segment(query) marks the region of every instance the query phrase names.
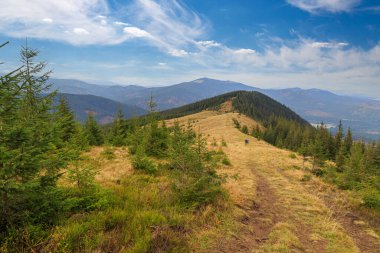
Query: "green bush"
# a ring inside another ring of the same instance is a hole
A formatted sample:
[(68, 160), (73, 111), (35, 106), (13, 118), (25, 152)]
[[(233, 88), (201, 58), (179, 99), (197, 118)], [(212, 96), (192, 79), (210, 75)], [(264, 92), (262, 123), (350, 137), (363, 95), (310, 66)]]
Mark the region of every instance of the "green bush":
[(133, 158), (132, 162), (132, 166), (134, 169), (143, 171), (150, 174), (155, 174), (157, 171), (157, 167), (148, 157), (141, 155), (137, 155)]
[(210, 173), (211, 174), (206, 174), (199, 177), (189, 178), (184, 182), (174, 185), (175, 192), (177, 192), (180, 203), (182, 205), (186, 208), (193, 208), (198, 209), (207, 205), (210, 204), (216, 203), (218, 199), (222, 198), (225, 194), (221, 186), (221, 180), (216, 174)]
[(229, 159), (227, 158), (229, 157), (224, 157), (222, 160), (222, 164), (229, 166), (231, 165), (231, 163)]
[(239, 129), (241, 128), (241, 126), (238, 120), (234, 118), (233, 117), (233, 122), (236, 128)]
[(247, 126), (245, 125), (244, 125), (241, 130), (243, 132), (241, 133), (248, 134), (249, 134), (249, 131)]
[(373, 188), (369, 188), (368, 190), (367, 188), (363, 194), (363, 205), (369, 208), (378, 209), (380, 210), (380, 192), (377, 190)]

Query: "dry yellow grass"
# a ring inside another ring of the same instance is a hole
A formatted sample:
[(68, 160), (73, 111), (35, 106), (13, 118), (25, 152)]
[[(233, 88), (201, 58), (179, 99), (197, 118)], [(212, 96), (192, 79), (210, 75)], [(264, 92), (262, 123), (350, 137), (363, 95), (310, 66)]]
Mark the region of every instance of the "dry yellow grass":
[(118, 180), (122, 179), (129, 175), (133, 172), (130, 157), (126, 148), (110, 148), (114, 154), (114, 158), (109, 159), (101, 153), (108, 148), (102, 147), (93, 147), (90, 151), (85, 153), (83, 157), (86, 157), (92, 162), (94, 166), (98, 171), (95, 177), (96, 181), (104, 185), (114, 183)]
[[(249, 252), (355, 252), (376, 252), (376, 247), (371, 249), (361, 245), (360, 239), (354, 237), (357, 231), (347, 231), (336, 217), (338, 211), (343, 213), (348, 210), (344, 194), (339, 195), (343, 200), (334, 202), (335, 207), (328, 206), (321, 196), (330, 187), (313, 176), (308, 183), (301, 180), (308, 172), (301, 169), (303, 165), (302, 158), (298, 156), (292, 158), (290, 151), (279, 149), (242, 133), (234, 127), (233, 118), (237, 119), (242, 125), (257, 126), (256, 122), (246, 116), (231, 112), (202, 111), (203, 112), (168, 121), (168, 125), (172, 125), (177, 120), (182, 126), (190, 122), (195, 130), (199, 131), (207, 137), (210, 144), (215, 140), (222, 149), (226, 152), (232, 163), (232, 167), (219, 169), (219, 172), (229, 176), (225, 186), (231, 194), (231, 200), (236, 206), (234, 215), (235, 223), (235, 231), (231, 226), (227, 227), (227, 233), (222, 235), (223, 242), (212, 246), (204, 252), (230, 251)], [(376, 233), (367, 226), (368, 237)], [(227, 141), (227, 147), (221, 147), (221, 139)], [(245, 139), (251, 140), (248, 145), (243, 144)], [(263, 202), (274, 202), (269, 205)]]
[[(167, 121), (169, 127), (176, 121), (185, 126), (190, 123), (195, 131), (202, 133), (207, 138), (210, 149), (222, 149), (228, 156), (233, 166), (223, 166), (217, 171), (228, 176), (224, 186), (230, 194), (230, 198), (233, 206), (230, 213), (220, 213), (225, 216), (215, 220), (215, 226), (206, 227), (196, 233), (192, 240), (194, 252), (339, 252), (345, 253), (356, 252), (376, 252), (376, 247), (363, 248), (355, 233), (362, 231), (369, 237), (378, 239), (377, 233), (364, 222), (355, 222), (359, 230), (352, 231), (346, 230), (340, 219), (347, 213), (348, 209), (345, 193), (336, 193), (335, 188), (322, 182), (313, 176), (309, 182), (301, 180), (310, 172), (302, 170), (303, 162), (301, 157), (294, 158), (291, 151), (279, 149), (242, 133), (234, 127), (233, 118), (237, 119), (242, 125), (246, 125), (250, 128), (257, 126), (257, 122), (243, 115), (231, 111), (230, 105), (225, 104), (219, 112), (207, 111)], [(113, 148), (115, 158), (109, 159), (101, 153), (106, 149), (98, 146), (85, 154), (99, 170), (95, 180), (104, 185), (111, 184), (133, 173), (127, 149)], [(327, 196), (334, 192), (334, 200), (326, 203)], [(245, 138), (251, 140), (247, 146), (244, 142)], [(222, 139), (226, 142), (228, 146), (222, 146)], [(204, 209), (205, 220), (209, 217)], [(217, 224), (221, 219), (223, 223)], [(213, 145), (216, 140), (217, 146)]]

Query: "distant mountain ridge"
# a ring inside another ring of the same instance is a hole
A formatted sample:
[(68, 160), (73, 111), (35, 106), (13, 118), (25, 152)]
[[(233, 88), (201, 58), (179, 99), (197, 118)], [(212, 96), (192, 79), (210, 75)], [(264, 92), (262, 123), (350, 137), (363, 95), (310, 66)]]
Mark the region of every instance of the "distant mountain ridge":
[(153, 95), (159, 110), (164, 110), (184, 105), (229, 92), (241, 90), (250, 91), (258, 91), (284, 104), (311, 123), (318, 123), (322, 122), (336, 126), (341, 119), (346, 127), (351, 127), (357, 138), (380, 138), (380, 101), (371, 99), (337, 95), (328, 91), (317, 89), (309, 89), (307, 90), (298, 88), (278, 89), (262, 89), (231, 81), (223, 81), (207, 78), (201, 78), (196, 80), (163, 87), (157, 87), (149, 88), (135, 85), (121, 86), (116, 85), (110, 86), (95, 85), (75, 80), (52, 79), (54, 89), (58, 89), (62, 92), (76, 94), (89, 94), (99, 96), (146, 109), (150, 96)]
[(127, 105), (102, 97), (92, 95), (72, 94), (62, 93), (58, 93), (56, 97), (54, 102), (57, 104), (61, 95), (68, 101), (70, 107), (73, 111), (78, 121), (84, 122), (86, 119), (89, 112), (93, 113), (97, 121), (102, 124), (106, 124), (111, 122), (116, 114), (119, 107), (120, 106), (122, 110), (125, 117), (130, 118), (133, 116), (139, 116), (147, 113), (147, 111), (141, 108), (135, 106)]

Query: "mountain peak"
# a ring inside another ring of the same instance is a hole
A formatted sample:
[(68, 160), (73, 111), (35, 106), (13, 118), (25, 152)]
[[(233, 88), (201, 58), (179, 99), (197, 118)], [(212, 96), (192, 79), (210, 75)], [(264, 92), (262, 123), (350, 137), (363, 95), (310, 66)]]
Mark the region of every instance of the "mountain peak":
[(212, 81), (223, 82), (223, 81), (215, 79), (204, 77), (197, 79), (190, 82), (196, 83), (200, 83), (199, 84), (209, 81)]

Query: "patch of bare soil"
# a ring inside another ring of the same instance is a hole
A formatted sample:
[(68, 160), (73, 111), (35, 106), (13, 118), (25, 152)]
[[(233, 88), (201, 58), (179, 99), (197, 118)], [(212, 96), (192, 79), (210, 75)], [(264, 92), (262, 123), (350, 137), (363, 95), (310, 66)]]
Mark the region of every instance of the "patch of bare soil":
[(276, 198), (274, 191), (270, 187), (265, 178), (256, 174), (257, 177), (256, 200), (253, 204), (250, 214), (249, 223), (252, 227), (253, 242), (253, 246), (258, 247), (259, 245), (267, 240), (269, 235), (272, 230), (273, 226), (281, 220), (281, 215), (284, 211), (282, 208), (276, 205)]
[(238, 221), (241, 223), (241, 228), (237, 234), (232, 239), (220, 243), (212, 252), (252, 252), (252, 249), (258, 248), (263, 243), (268, 240), (268, 237), (274, 225), (280, 221), (280, 215), (283, 211), (281, 208), (275, 205), (277, 197), (265, 179), (261, 176), (257, 175), (257, 183), (255, 200), (248, 205), (237, 205), (238, 208), (244, 211), (244, 215), (241, 215)]

